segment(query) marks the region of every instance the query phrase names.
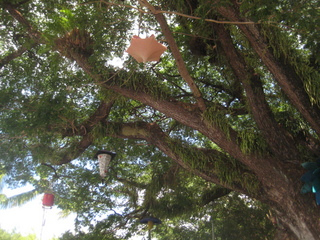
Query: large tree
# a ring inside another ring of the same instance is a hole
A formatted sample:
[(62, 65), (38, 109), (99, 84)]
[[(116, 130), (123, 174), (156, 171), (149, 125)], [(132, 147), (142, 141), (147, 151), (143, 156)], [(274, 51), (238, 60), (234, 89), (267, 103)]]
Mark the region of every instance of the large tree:
[[(59, 183), (60, 204), (66, 208), (66, 200), (77, 202), (77, 191), (70, 184), (85, 186), (98, 177), (91, 172), (97, 172), (93, 157), (96, 151), (103, 147), (118, 153), (111, 170), (113, 187), (94, 201), (106, 201), (111, 205), (119, 184), (126, 184), (133, 210), (139, 202), (139, 194), (145, 193), (143, 209), (135, 209), (142, 215), (156, 206), (161, 197), (171, 193), (165, 186), (173, 185), (181, 168), (207, 182), (199, 190), (203, 191), (213, 184), (223, 187), (225, 192), (236, 191), (266, 203), (272, 210), (280, 231), (291, 239), (319, 239), (319, 210), (312, 194), (301, 194), (301, 176), (305, 172), (300, 163), (313, 161), (320, 155), (319, 142), (320, 126), (319, 89), (319, 1), (298, 1), (232, 0), (204, 1), (200, 0), (174, 1), (119, 1), (1, 0), (1, 31), (0, 35), (1, 117), (1, 168), (13, 186), (27, 182), (33, 183), (39, 191), (46, 186), (45, 178)], [(153, 34), (168, 47), (160, 62), (139, 64), (124, 52), (132, 35)], [(101, 189), (91, 188), (90, 193), (102, 193)], [(88, 216), (94, 211), (86, 204)]]

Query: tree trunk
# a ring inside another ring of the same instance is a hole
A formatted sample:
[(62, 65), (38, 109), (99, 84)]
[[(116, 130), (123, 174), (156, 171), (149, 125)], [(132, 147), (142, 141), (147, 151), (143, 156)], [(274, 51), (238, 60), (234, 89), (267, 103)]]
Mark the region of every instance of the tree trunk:
[[(311, 194), (305, 195), (305, 196), (299, 193), (299, 185), (296, 181), (288, 182), (282, 186), (273, 186), (273, 190), (269, 189), (267, 195), (268, 199), (266, 202), (270, 207), (273, 211), (277, 219), (278, 228), (278, 232), (281, 231), (291, 239), (307, 240), (312, 239), (316, 240), (320, 238), (319, 227), (319, 219), (320, 213), (318, 208), (315, 203), (313, 196)], [(296, 179), (299, 179), (298, 175)], [(296, 188), (292, 187), (296, 185)], [(284, 183), (287, 181), (282, 181)]]

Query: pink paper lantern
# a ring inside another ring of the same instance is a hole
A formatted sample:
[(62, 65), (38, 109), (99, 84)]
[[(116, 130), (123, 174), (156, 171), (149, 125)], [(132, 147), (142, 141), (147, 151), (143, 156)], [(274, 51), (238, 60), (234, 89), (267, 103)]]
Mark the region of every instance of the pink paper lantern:
[(131, 44), (127, 50), (125, 51), (128, 53), (138, 62), (141, 63), (141, 62), (145, 63), (148, 61), (159, 61), (160, 57), (167, 48), (167, 47), (160, 43), (156, 40), (154, 35), (152, 35), (143, 39), (138, 36), (134, 35), (131, 40)]

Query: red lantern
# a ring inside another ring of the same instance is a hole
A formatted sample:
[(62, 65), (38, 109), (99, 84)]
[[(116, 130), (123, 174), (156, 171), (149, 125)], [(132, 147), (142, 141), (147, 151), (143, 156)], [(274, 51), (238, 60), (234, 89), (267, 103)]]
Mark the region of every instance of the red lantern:
[(49, 193), (45, 193), (43, 198), (42, 201), (43, 207), (49, 207), (51, 208), (53, 206), (54, 202), (54, 195)]

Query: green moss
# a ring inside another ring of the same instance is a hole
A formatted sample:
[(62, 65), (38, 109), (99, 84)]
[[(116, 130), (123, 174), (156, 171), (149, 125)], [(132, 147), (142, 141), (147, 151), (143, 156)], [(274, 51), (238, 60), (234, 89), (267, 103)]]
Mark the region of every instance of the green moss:
[(238, 134), (238, 141), (241, 151), (246, 154), (260, 154), (258, 155), (266, 154), (267, 150), (267, 144), (257, 131), (253, 130), (245, 130), (243, 131), (239, 131)]
[(203, 114), (204, 119), (205, 119), (215, 127), (217, 127), (223, 131), (229, 139), (230, 137), (230, 127), (228, 119), (226, 117), (226, 112), (220, 109), (215, 105), (208, 108), (207, 109)]
[(235, 159), (230, 156), (218, 152), (214, 155), (210, 154), (193, 147), (188, 147), (176, 141), (171, 141), (170, 145), (175, 154), (176, 154), (189, 166), (194, 169), (204, 172), (210, 172), (210, 171), (218, 176), (221, 182), (230, 186), (238, 185), (242, 186), (250, 192), (256, 192), (259, 186), (259, 182), (254, 175), (248, 172), (243, 164), (240, 163)]
[(126, 126), (124, 126), (121, 131), (122, 135), (129, 136), (139, 135), (143, 136), (147, 136), (148, 134), (148, 132), (142, 128), (137, 128)]
[(252, 196), (256, 195), (259, 191), (260, 187), (261, 187), (260, 182), (254, 174), (250, 173), (245, 173), (241, 175), (241, 185), (250, 193), (248, 194), (252, 194)]
[(192, 168), (195, 169), (201, 170), (205, 169), (206, 166), (209, 160), (208, 156), (202, 152), (196, 149), (196, 148), (184, 146), (180, 143), (176, 141), (172, 140), (171, 139), (169, 145), (171, 146), (174, 153), (188, 165)]

